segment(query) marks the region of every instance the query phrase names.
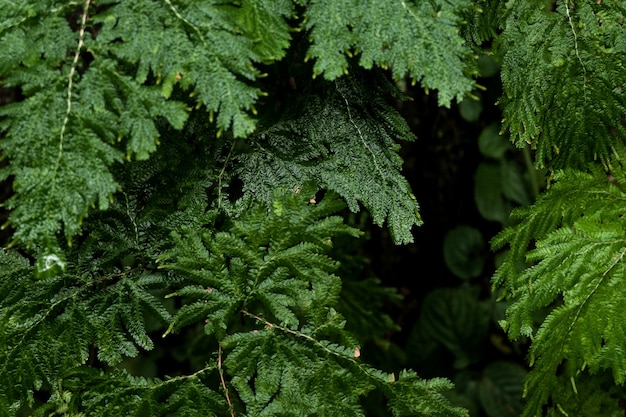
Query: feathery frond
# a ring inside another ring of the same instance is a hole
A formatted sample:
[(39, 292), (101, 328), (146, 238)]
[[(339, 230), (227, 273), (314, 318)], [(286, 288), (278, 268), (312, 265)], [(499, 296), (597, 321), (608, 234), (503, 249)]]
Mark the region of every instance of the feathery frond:
[(527, 382), (528, 405), (523, 416), (540, 415), (541, 408), (552, 395), (553, 402), (561, 401), (559, 385), (571, 379), (574, 391), (576, 382), (586, 374), (612, 373), (615, 384), (622, 384), (626, 378), (626, 358), (623, 353), (626, 342), (626, 329), (620, 317), (626, 305), (620, 289), (625, 285), (624, 259), (626, 243), (624, 216), (624, 169), (615, 163), (610, 176), (600, 169), (594, 169), (588, 173), (569, 170), (555, 174), (555, 183), (533, 206), (518, 210), (515, 215), (522, 220), (500, 234), (493, 243), (496, 248), (509, 243), (512, 249), (507, 258), (494, 277), (494, 287), (504, 287), (506, 299), (510, 302), (503, 325), (513, 340), (525, 335), (532, 338), (530, 353), (533, 366)]
[(511, 1), (502, 37), (497, 38), (502, 55), (502, 65), (504, 126), (511, 134), (512, 141), (521, 147), (531, 144), (536, 150), (537, 165), (558, 168), (569, 167), (583, 169), (587, 163), (596, 160), (608, 161), (626, 137), (626, 67), (622, 58), (626, 52), (626, 30), (624, 26), (625, 6), (620, 1), (557, 1), (553, 11), (544, 0)]

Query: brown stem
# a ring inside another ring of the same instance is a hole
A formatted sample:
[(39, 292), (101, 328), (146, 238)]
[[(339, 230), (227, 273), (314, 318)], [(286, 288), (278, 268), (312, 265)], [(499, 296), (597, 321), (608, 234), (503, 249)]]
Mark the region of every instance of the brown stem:
[(217, 365), (222, 387), (225, 393), (225, 397), (227, 401), (231, 417), (235, 417), (233, 406), (231, 401), (229, 395), (228, 389), (225, 382), (224, 375), (222, 367), (222, 350), (221, 343), (218, 343), (218, 363)]

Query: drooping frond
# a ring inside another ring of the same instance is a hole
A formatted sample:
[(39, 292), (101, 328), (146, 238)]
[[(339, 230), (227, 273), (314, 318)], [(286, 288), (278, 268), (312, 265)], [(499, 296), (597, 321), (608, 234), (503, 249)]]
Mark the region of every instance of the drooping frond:
[[(402, 161), (398, 154), (399, 148), (398, 140), (412, 140), (414, 136), (406, 123), (388, 103), (391, 91), (384, 88), (386, 81), (381, 75), (371, 74), (367, 77), (355, 68), (354, 74), (335, 81), (314, 83), (300, 95), (299, 104), (294, 106), (276, 123), (258, 132), (253, 138), (250, 151), (239, 157), (239, 175), (243, 181), (246, 198), (256, 198), (270, 203), (273, 189), (278, 188), (295, 190), (305, 181), (314, 181), (321, 187), (338, 193), (347, 203), (351, 212), (359, 212), (362, 205), (370, 212), (376, 224), (381, 225), (386, 221), (395, 243), (412, 243), (411, 228), (422, 223), (415, 198), (406, 179), (401, 175)], [(374, 91), (372, 85), (382, 86)]]
[(427, 89), (437, 90), (439, 103), (448, 107), (453, 99), (460, 101), (473, 87), (473, 81), (468, 76), (474, 68), (470, 58), (471, 50), (459, 33), (458, 27), (462, 14), (471, 3), (465, 0), (445, 1), (411, 1), (399, 0), (383, 2), (375, 0), (318, 0), (308, 2), (305, 13), (307, 30), (312, 43), (307, 55), (315, 60), (314, 74), (323, 74), (326, 79), (333, 80), (349, 72), (349, 57), (354, 55), (362, 67), (369, 69), (375, 66), (391, 69), (396, 80), (407, 76)]
[(536, 150), (537, 164), (542, 166), (583, 168), (587, 162), (598, 159), (605, 161), (613, 155), (613, 149), (624, 141), (626, 133), (626, 68), (623, 57), (626, 53), (626, 28), (624, 24), (626, 9), (621, 1), (557, 1), (552, 11), (544, 0), (510, 1), (503, 35), (498, 40), (499, 48), (503, 54), (502, 64), (504, 127), (510, 131), (512, 140), (521, 147), (531, 144)]

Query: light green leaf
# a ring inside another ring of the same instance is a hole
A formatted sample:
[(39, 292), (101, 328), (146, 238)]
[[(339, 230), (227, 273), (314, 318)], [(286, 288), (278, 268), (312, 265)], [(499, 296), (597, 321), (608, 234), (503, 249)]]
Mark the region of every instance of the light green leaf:
[(50, 252), (38, 258), (35, 264), (35, 274), (36, 278), (40, 279), (44, 279), (52, 277), (62, 272), (64, 272), (67, 267), (67, 263), (64, 258), (64, 256), (60, 250), (58, 253)]

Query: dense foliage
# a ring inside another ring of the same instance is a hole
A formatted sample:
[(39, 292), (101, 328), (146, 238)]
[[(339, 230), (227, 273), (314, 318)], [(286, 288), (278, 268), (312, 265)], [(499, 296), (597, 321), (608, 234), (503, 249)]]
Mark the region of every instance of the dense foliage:
[[(454, 0), (450, 1), (302, 0), (148, 0), (0, 1), (0, 84), (15, 91), (15, 99), (0, 107), (1, 180), (13, 187), (5, 203), (11, 236), (0, 254), (0, 415), (283, 416), (335, 415), (458, 416), (624, 415), (626, 367), (623, 283), (625, 244), (624, 210), (626, 113), (626, 7), (621, 0)], [(364, 273), (363, 243), (370, 223), (387, 231), (395, 245), (408, 245), (423, 222), (418, 202), (402, 168), (401, 146), (417, 137), (399, 110), (414, 85), (434, 95), (440, 108), (458, 107), (465, 121), (479, 118), (484, 77), (501, 75), (500, 120), (485, 127), (477, 141), (483, 160), (475, 171), (476, 210), (502, 229), (490, 243), (501, 256), (488, 298), (469, 283), (484, 271), (484, 238), (477, 229), (463, 225), (444, 237), (446, 265), (464, 285), (432, 291), (424, 298), (419, 319), (409, 336), (413, 357), (393, 368), (369, 349), (393, 350), (384, 336), (399, 328), (380, 306), (399, 300), (399, 291)], [(528, 350), (528, 373), (512, 361), (493, 361), (474, 379), (469, 368), (477, 362), (491, 323), (504, 310), (500, 323), (515, 347)], [(449, 353), (457, 375), (432, 375), (426, 366), (442, 349)], [(527, 172), (510, 156), (517, 149)]]

